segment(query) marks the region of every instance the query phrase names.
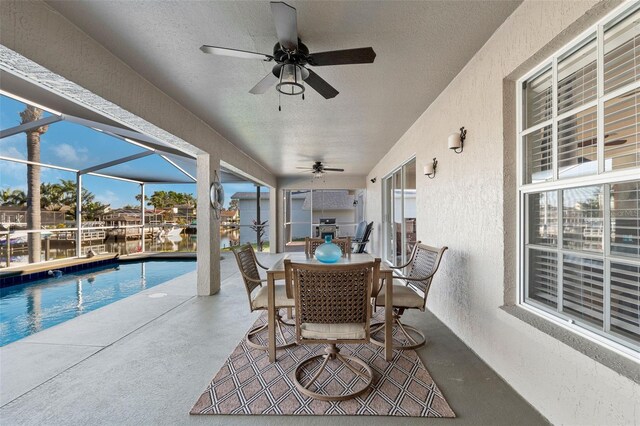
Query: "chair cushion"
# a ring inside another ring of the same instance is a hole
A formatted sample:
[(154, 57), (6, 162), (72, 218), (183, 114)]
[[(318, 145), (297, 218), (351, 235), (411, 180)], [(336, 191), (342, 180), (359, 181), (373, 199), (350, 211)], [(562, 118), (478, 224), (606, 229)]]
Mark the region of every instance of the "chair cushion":
[(366, 336), (365, 324), (361, 323), (332, 324), (312, 323), (303, 323), (300, 325), (302, 338), (313, 339), (339, 340), (344, 339), (364, 339)]
[[(251, 303), (252, 309), (268, 309), (268, 287), (265, 285), (256, 290), (252, 299)], [(276, 307), (282, 307), (286, 308), (291, 307), (295, 307), (295, 303), (294, 299), (287, 298), (286, 294), (286, 290), (284, 285), (275, 285), (275, 303)]]
[[(394, 279), (393, 288), (393, 307), (414, 308), (422, 309), (424, 302), (424, 298), (415, 292), (415, 291), (403, 284), (401, 280)], [(376, 306), (385, 306), (385, 290), (386, 282), (380, 290), (376, 299)]]

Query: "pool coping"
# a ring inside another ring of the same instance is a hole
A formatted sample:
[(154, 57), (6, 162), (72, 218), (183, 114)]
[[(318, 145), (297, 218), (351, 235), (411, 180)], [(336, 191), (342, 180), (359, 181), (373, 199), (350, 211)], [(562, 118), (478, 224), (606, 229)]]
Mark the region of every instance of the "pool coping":
[(6, 268), (0, 271), (0, 288), (23, 284), (33, 281), (47, 278), (49, 271), (58, 270), (64, 274), (116, 263), (125, 263), (148, 259), (152, 260), (156, 259), (169, 260), (173, 259), (177, 260), (196, 259), (196, 252), (148, 252), (121, 256), (117, 254), (97, 255), (92, 257), (70, 258), (56, 260), (27, 265), (23, 265)]

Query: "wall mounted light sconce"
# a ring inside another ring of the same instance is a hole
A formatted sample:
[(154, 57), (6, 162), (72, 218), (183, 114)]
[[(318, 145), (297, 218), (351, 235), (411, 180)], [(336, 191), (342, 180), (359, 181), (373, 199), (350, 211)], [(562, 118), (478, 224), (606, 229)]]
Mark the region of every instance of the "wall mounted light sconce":
[(448, 147), (458, 154), (463, 151), (464, 142), (466, 138), (466, 131), (464, 127), (461, 127), (459, 132), (452, 133), (448, 138)]
[(424, 173), (428, 178), (432, 179), (435, 177), (436, 173), (437, 163), (438, 163), (436, 158), (433, 158), (433, 161), (424, 166)]
[(375, 178), (370, 179), (371, 183), (375, 183), (377, 179), (377, 177), (373, 177)]

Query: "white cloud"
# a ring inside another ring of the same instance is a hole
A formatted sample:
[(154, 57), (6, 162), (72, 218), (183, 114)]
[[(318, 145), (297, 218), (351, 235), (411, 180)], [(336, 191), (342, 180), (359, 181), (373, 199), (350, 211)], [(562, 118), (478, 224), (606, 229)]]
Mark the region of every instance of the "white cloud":
[(85, 148), (79, 148), (77, 149), (70, 145), (65, 143), (61, 143), (63, 144), (56, 145), (54, 152), (56, 156), (66, 164), (69, 165), (74, 165), (79, 167), (85, 164), (88, 159), (88, 150)]
[(26, 189), (27, 166), (25, 164), (9, 161), (2, 160), (0, 163), (0, 187), (4, 188), (19, 189)]
[(0, 155), (2, 156), (20, 159), (26, 159), (26, 145), (25, 139), (23, 134), (16, 134), (18, 135), (13, 135), (6, 138), (0, 139)]

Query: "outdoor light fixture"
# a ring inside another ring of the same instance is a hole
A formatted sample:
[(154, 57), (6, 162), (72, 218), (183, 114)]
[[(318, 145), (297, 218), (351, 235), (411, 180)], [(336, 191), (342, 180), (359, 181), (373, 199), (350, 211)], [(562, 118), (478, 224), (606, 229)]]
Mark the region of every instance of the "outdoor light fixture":
[(286, 63), (282, 65), (280, 72), (279, 82), (276, 86), (277, 91), (282, 94), (291, 96), (294, 95), (303, 95), (305, 89), (303, 82), (309, 75), (309, 71), (299, 65), (291, 63)]
[(433, 158), (433, 161), (424, 166), (424, 173), (428, 178), (432, 179), (434, 178), (436, 174), (437, 162), (436, 158)]
[(460, 153), (463, 151), (463, 147), (466, 136), (466, 131), (464, 127), (461, 127), (459, 132), (452, 133), (448, 138), (448, 145), (449, 149), (453, 149), (455, 153)]

